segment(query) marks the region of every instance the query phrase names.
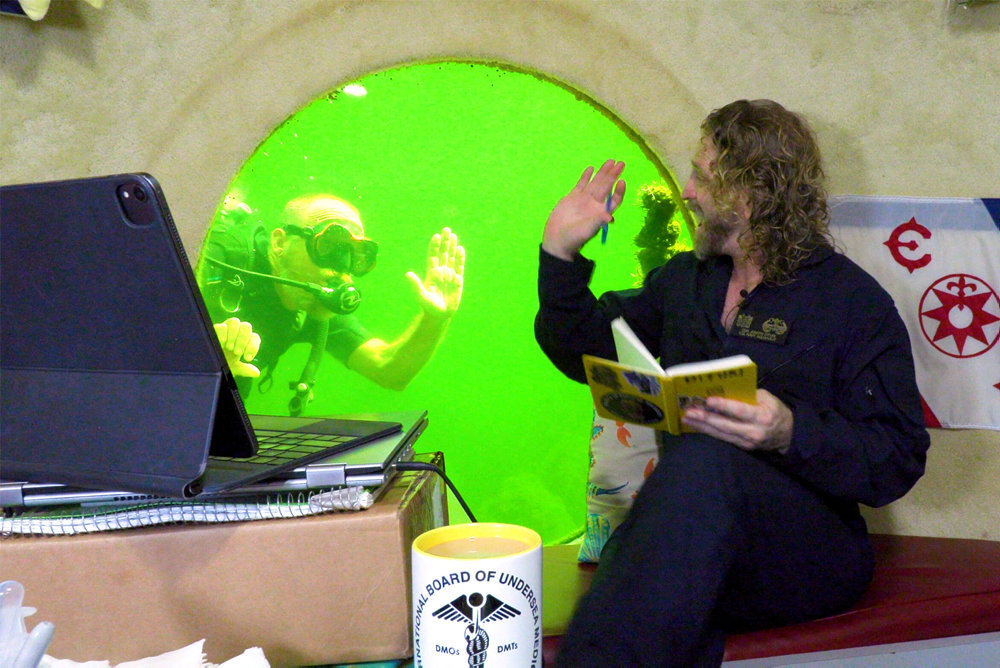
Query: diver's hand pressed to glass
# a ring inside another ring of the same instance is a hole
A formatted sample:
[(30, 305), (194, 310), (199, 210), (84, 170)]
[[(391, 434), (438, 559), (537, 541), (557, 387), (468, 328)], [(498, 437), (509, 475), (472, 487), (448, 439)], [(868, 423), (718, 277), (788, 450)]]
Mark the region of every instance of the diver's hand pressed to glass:
[(587, 167), (573, 189), (559, 201), (549, 216), (543, 234), (542, 248), (553, 256), (570, 261), (577, 255), (582, 246), (596, 234), (602, 226), (613, 221), (613, 213), (622, 203), (625, 191), (625, 181), (619, 179), (625, 164), (608, 159), (595, 174), (592, 167)]
[(259, 369), (250, 363), (256, 356), (259, 350), (261, 342), (260, 336), (254, 332), (250, 323), (232, 316), (222, 323), (214, 324), (214, 328), (230, 369), (234, 376), (249, 377), (258, 377), (260, 373)]
[(428, 245), (426, 270), (423, 280), (414, 272), (410, 272), (406, 275), (415, 285), (423, 308), (426, 313), (450, 317), (458, 308), (461, 300), (464, 279), (465, 257), (465, 249), (460, 244), (457, 235), (446, 226), (441, 232), (433, 235)]

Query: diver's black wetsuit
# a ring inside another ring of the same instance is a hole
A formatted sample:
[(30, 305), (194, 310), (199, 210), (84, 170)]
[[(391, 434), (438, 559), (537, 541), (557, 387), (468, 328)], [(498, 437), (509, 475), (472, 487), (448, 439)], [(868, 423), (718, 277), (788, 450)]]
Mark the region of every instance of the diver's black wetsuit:
[[(233, 225), (211, 231), (202, 252), (198, 280), (212, 323), (219, 323), (232, 316), (248, 322), (261, 337), (261, 346), (255, 362), (265, 379), (274, 368), (282, 354), (294, 343), (305, 342), (317, 344), (343, 363), (362, 344), (373, 337), (354, 315), (334, 315), (329, 321), (329, 332), (324, 338), (321, 326), (316, 320), (286, 309), (279, 299), (274, 282), (220, 267), (207, 260), (216, 259), (229, 265), (264, 274), (272, 274), (272, 269), (267, 257), (268, 234), (262, 226)], [(245, 394), (251, 383), (250, 378), (237, 378), (241, 393)]]

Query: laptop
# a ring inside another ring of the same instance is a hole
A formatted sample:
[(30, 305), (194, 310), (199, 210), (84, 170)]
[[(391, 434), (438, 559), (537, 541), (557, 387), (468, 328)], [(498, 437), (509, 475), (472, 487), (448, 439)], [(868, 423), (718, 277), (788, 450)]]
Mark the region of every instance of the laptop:
[[(248, 415), (219, 345), (159, 184), (148, 174), (139, 173), (0, 187), (0, 475), (4, 480), (56, 483), (82, 489), (120, 490), (178, 499), (217, 494), (274, 477), (403, 430), (400, 422), (391, 420)], [(278, 447), (288, 451), (291, 438), (305, 442), (290, 458), (260, 462), (250, 458), (263, 453), (264, 441), (285, 441)]]
[[(359, 415), (350, 419), (396, 420), (404, 426), (400, 432), (380, 438), (329, 458), (279, 473), (273, 477), (217, 493), (206, 492), (196, 496), (197, 500), (216, 500), (355, 487), (371, 488), (376, 499), (396, 475), (398, 463), (411, 461), (414, 454), (414, 443), (428, 425), (426, 411), (414, 411), (402, 413)], [(84, 489), (58, 483), (0, 482), (0, 510), (15, 513), (24, 510), (68, 505), (99, 506), (121, 505), (163, 501), (164, 497), (121, 490), (106, 490)], [(225, 469), (209, 465), (205, 476), (213, 476), (213, 469)]]

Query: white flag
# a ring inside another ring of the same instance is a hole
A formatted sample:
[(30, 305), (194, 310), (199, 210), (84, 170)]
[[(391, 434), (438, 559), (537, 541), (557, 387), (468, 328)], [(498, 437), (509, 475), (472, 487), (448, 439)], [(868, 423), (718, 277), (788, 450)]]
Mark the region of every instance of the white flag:
[(915, 360), (917, 378), (928, 427), (1000, 429), (1000, 248), (1000, 199), (907, 198), (846, 196), (831, 198), (831, 230), (845, 254), (874, 276), (892, 296), (909, 332)]

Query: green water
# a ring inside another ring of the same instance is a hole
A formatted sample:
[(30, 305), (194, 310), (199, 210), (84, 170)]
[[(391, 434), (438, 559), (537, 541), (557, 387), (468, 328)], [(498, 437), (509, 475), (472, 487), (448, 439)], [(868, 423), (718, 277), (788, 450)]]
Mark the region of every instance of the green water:
[[(419, 312), (415, 294), (404, 274), (411, 270), (423, 275), (428, 238), (446, 225), (457, 233), (468, 254), (463, 300), (437, 353), (404, 392), (384, 390), (328, 357), (323, 363), (307, 415), (427, 409), (431, 425), (417, 443), (417, 451), (444, 451), (447, 472), (480, 520), (518, 523), (534, 528), (550, 543), (581, 530), (584, 520), (591, 408), (589, 391), (558, 373), (539, 350), (533, 336), (538, 248), (547, 213), (577, 180), (583, 168), (613, 158), (625, 161), (629, 190), (604, 247), (594, 240), (583, 251), (599, 264), (592, 285), (595, 292), (631, 286), (636, 270), (633, 240), (646, 212), (639, 204), (638, 185), (664, 182), (676, 196), (676, 181), (640, 139), (621, 122), (582, 93), (541, 77), (496, 64), (450, 62), (418, 64), (371, 74), (351, 83), (367, 93), (351, 96), (343, 86), (315, 100), (275, 129), (246, 162), (225, 194), (247, 203), (260, 220), (276, 215), (287, 200), (302, 193), (327, 192), (350, 202), (361, 212), (367, 235), (380, 243), (377, 269), (355, 281), (365, 297), (357, 315), (377, 337), (394, 340)], [(288, 383), (298, 378), (309, 350), (304, 343), (288, 351), (277, 368), (272, 389), (266, 395), (254, 387), (244, 399), (252, 413), (287, 414)], [(451, 504), (452, 521), (466, 521), (460, 507)], [(682, 225), (682, 244), (690, 243)]]

